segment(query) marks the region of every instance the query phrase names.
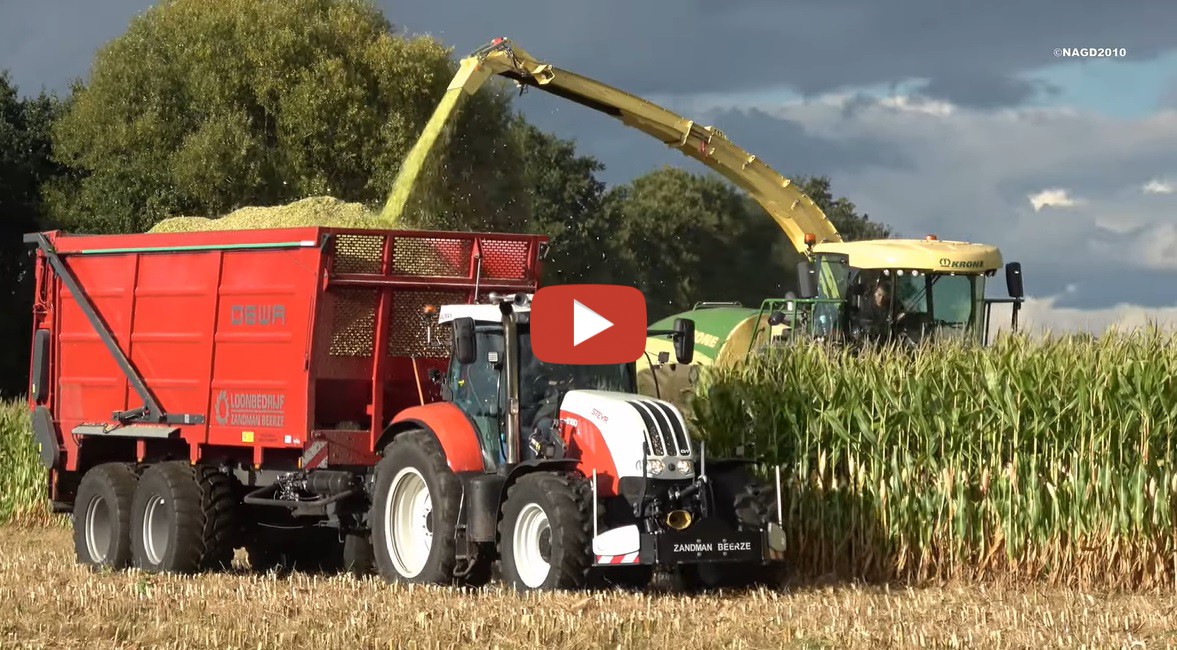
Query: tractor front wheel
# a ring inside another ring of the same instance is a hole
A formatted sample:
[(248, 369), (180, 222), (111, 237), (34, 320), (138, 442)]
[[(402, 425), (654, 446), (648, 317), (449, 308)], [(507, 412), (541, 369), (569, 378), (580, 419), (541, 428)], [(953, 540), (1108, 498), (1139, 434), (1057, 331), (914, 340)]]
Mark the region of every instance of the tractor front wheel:
[(585, 585), (591, 563), (590, 486), (584, 478), (575, 474), (538, 472), (521, 476), (508, 490), (499, 527), (500, 554), (503, 581), (520, 591), (581, 588)]
[(460, 481), (447, 465), (444, 451), (435, 437), (426, 430), (414, 430), (397, 435), (387, 448), (376, 468), (374, 492), (370, 514), (371, 540), (376, 569), (386, 580), (416, 583), (453, 584), (456, 561), (455, 534), (462, 489)]

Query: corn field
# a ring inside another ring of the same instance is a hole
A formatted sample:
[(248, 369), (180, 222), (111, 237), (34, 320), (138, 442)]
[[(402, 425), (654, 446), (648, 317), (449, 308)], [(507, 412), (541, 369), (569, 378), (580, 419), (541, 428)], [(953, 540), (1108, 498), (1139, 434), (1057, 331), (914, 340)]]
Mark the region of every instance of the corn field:
[(52, 518), (46, 498), (47, 473), (40, 461), (37, 448), (32, 439), (30, 420), (27, 405), (23, 400), (12, 400), (0, 403), (0, 522), (33, 523), (47, 523)]
[(1122, 586), (1172, 586), (1177, 572), (1177, 528), (1173, 525), (1177, 483), (1172, 436), (1177, 420), (1177, 347), (1172, 335), (1154, 329), (1140, 333), (1110, 334), (1102, 339), (1057, 337), (1041, 341), (1006, 336), (987, 349), (949, 344), (914, 351), (880, 350), (857, 353), (806, 343), (772, 349), (742, 367), (705, 376), (707, 398), (694, 401), (697, 424), (713, 447), (729, 450), (746, 443), (772, 463), (782, 463), (785, 529), (789, 532), (793, 567), (800, 571), (879, 580), (971, 579), (998, 576), (1072, 584)]

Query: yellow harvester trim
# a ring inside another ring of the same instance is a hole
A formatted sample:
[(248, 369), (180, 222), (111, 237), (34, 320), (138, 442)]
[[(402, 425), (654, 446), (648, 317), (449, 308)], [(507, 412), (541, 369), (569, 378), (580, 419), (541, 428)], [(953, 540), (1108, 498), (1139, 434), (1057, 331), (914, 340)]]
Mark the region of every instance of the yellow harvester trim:
[(835, 253), (848, 255), (853, 266), (864, 269), (884, 269), (888, 268), (913, 269), (930, 272), (977, 273), (999, 269), (1002, 264), (1002, 257), (998, 248), (992, 245), (954, 241), (901, 239), (886, 239), (863, 241), (820, 244), (814, 247), (814, 253)]

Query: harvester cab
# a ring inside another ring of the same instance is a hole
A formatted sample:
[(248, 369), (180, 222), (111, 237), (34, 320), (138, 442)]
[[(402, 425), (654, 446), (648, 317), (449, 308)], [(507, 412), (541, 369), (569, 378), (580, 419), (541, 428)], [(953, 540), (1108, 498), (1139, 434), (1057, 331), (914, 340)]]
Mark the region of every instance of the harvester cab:
[(1001, 253), (991, 245), (941, 240), (931, 235), (923, 240), (886, 240), (827, 243), (813, 247), (809, 259), (798, 265), (798, 299), (768, 300), (762, 305), (761, 314), (767, 313), (769, 326), (783, 325), (790, 334), (860, 343), (892, 341), (916, 346), (928, 340), (950, 338), (961, 339), (987, 344), (994, 304), (1011, 304), (1011, 327), (1016, 330), (1018, 312), (1024, 299), (1020, 262), (1005, 263), (1007, 298), (986, 298), (986, 285), (1002, 266)]
[[(505, 580), (525, 589), (560, 585), (576, 573), (577, 556), (588, 560), (583, 571), (607, 584), (648, 582), (655, 568), (664, 567), (686, 582), (721, 585), (764, 578), (763, 564), (779, 559), (783, 546), (779, 506), (767, 484), (754, 477), (745, 460), (708, 458), (703, 444), (691, 439), (684, 415), (670, 403), (638, 394), (636, 364), (572, 365), (545, 363), (532, 354), (530, 294), (490, 295), (488, 303), (443, 305), (436, 310), (436, 324), (452, 327), (452, 352), (447, 371), (433, 373), (444, 400), (457, 407), (474, 423), (483, 453), (485, 472), (469, 479), (467, 507), (472, 529), (486, 516), (499, 521), (499, 549), (482, 548), (481, 556), (499, 555)], [(670, 340), (678, 363), (691, 364), (695, 340), (693, 322), (681, 318), (671, 327), (647, 332)], [(535, 552), (534, 545), (564, 548), (584, 542), (586, 555)], [(564, 513), (557, 509), (564, 503), (582, 505)], [(485, 498), (489, 484), (502, 499)], [(728, 565), (724, 570), (709, 566), (716, 562)]]

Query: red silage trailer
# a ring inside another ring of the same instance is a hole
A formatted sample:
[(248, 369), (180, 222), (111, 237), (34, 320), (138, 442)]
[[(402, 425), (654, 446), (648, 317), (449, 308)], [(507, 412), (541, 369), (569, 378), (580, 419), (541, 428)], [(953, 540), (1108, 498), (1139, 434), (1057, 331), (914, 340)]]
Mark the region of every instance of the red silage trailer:
[[(90, 236), (50, 232), (25, 236), (37, 248), (33, 351), (29, 403), (55, 510), (74, 513), (78, 558), (89, 565), (138, 566), (153, 570), (191, 571), (225, 565), (236, 547), (245, 546), (256, 569), (295, 559), (363, 561), (365, 548), (339, 532), (363, 528), (359, 521), (340, 521), (347, 500), (365, 498), (356, 486), (374, 465), (394, 417), (405, 409), (440, 399), (429, 370), (446, 368), (452, 338), (429, 327), (424, 315), (428, 305), (472, 302), (493, 292), (531, 292), (537, 289), (543, 237), (530, 235), (294, 228), (288, 229)], [(298, 514), (308, 515), (317, 526), (286, 533)], [(280, 478), (298, 475), (301, 498)], [(324, 553), (324, 544), (338, 544), (339, 555)]]

